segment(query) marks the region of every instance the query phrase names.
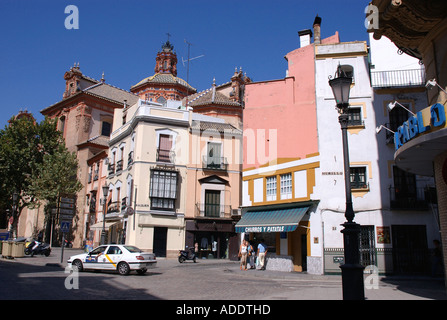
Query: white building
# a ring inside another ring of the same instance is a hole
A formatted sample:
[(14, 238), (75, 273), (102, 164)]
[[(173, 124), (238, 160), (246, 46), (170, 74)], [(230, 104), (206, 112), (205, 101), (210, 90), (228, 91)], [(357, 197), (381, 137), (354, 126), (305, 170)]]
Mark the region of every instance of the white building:
[[(427, 187), (433, 186), (433, 181), (406, 173), (394, 166), (394, 140), (383, 132), (376, 134), (376, 126), (385, 125), (388, 129), (393, 122), (402, 123), (401, 118), (407, 116), (407, 111), (397, 104), (392, 113), (388, 109), (388, 104), (396, 100), (415, 112), (427, 106), (420, 65), (408, 59), (400, 66), (403, 70), (396, 70), (397, 65), (392, 58), (397, 55), (397, 48), (382, 40), (371, 43), (371, 62), (373, 66), (370, 83), (369, 52), (366, 41), (316, 45), (315, 51), (316, 71), (316, 96), (321, 176), (317, 180), (317, 186), (320, 202), (315, 217), (319, 217), (321, 228), (310, 232), (320, 233), (323, 229), (321, 253), (324, 262), (321, 273), (340, 273), (339, 265), (343, 257), (343, 237), (340, 232), (345, 221), (345, 189), (341, 129), (338, 120), (338, 113), (331, 88), (328, 83), (328, 77), (334, 75), (338, 66), (353, 77), (350, 95), (350, 124), (348, 132), (352, 196), (355, 215), (354, 221), (361, 225), (360, 245), (361, 255), (361, 262), (364, 266), (376, 265), (381, 273), (427, 273), (428, 248), (438, 235), (436, 222), (427, 199)], [(310, 223), (316, 229), (317, 223)], [(393, 118), (399, 116), (399, 122)]]

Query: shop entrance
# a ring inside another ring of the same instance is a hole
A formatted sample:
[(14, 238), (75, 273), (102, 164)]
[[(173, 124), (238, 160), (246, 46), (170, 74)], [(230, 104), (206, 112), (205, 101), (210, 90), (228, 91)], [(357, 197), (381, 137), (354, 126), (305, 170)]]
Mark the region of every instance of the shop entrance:
[(194, 232), (194, 244), (197, 244), (198, 248), (198, 257), (201, 259), (224, 259), (229, 258), (229, 233), (211, 232)]

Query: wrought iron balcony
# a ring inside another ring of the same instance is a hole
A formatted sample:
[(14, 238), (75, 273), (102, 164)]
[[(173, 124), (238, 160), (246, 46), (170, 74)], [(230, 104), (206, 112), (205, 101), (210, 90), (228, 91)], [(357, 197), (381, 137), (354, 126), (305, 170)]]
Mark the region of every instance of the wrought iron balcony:
[(428, 201), (430, 197), (428, 193), (430, 189), (422, 188), (405, 188), (393, 187), (389, 186), (390, 198), (390, 209), (424, 210), (428, 209), (429, 201)]
[(119, 172), (123, 170), (123, 160), (118, 160), (116, 164), (116, 172)]
[(220, 218), (231, 218), (232, 214), (232, 210), (231, 205), (210, 204), (208, 203), (196, 203), (196, 216), (199, 217)]
[(228, 167), (228, 165), (226, 157), (215, 157), (203, 156), (202, 161), (202, 168), (206, 169), (215, 170), (221, 170), (226, 171)]
[(115, 172), (115, 163), (109, 163), (108, 166), (108, 171), (109, 175), (114, 174)]

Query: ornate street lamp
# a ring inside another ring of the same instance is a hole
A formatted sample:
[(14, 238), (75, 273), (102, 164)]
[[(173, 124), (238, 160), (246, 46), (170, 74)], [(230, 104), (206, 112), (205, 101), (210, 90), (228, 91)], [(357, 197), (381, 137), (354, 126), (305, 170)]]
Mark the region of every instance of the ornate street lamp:
[(341, 232), (343, 233), (344, 245), (344, 264), (340, 266), (342, 274), (343, 300), (364, 300), (364, 282), (363, 273), (364, 267), (360, 265), (359, 242), (360, 225), (352, 221), (355, 215), (353, 210), (351, 190), (349, 156), (348, 140), (347, 136), (349, 99), (350, 89), (352, 82), (352, 77), (347, 76), (339, 64), (334, 78), (330, 77), (329, 84), (331, 86), (339, 113), (339, 121), (342, 130), (344, 165), (346, 205), (345, 217), (347, 221), (343, 224), (344, 228)]
[(101, 245), (104, 245), (106, 242), (105, 220), (105, 219), (107, 211), (107, 196), (109, 191), (109, 187), (106, 185), (105, 184), (102, 188), (104, 197), (103, 200), (103, 226), (101, 234)]

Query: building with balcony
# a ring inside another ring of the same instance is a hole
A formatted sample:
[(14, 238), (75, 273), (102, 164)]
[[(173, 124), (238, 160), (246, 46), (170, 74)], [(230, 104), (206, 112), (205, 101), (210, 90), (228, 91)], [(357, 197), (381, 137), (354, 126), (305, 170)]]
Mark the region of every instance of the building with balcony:
[[(361, 263), (366, 267), (372, 265), (378, 268), (380, 273), (427, 273), (430, 269), (428, 252), (430, 244), (438, 232), (437, 225), (428, 198), (434, 186), (432, 179), (406, 173), (397, 166), (394, 160), (394, 134), (390, 131), (397, 131), (397, 125), (401, 119), (408, 119), (412, 113), (421, 110), (426, 103), (426, 94), (424, 79), (424, 68), (420, 65), (418, 60), (411, 57), (398, 63), (400, 57), (397, 46), (388, 41), (377, 41), (371, 38), (369, 49), (366, 41), (344, 42), (327, 45), (316, 45), (317, 102), (319, 143), (321, 166), (319, 189), (321, 200), (317, 210), (324, 224), (324, 240), (323, 256), (325, 273), (339, 272), (339, 264), (335, 258), (343, 255), (343, 239), (339, 226), (346, 220), (344, 216), (345, 204), (344, 193), (342, 139), (338, 116), (332, 92), (327, 80), (339, 66), (354, 78), (351, 86), (349, 116), (357, 121), (349, 123), (348, 132), (350, 167), (350, 179), (355, 217), (354, 221), (360, 224), (360, 239)], [(412, 245), (409, 255), (411, 238), (417, 239), (417, 245)], [(378, 134), (376, 129), (382, 125), (382, 129)]]
[(41, 110), (42, 115), (58, 120), (57, 129), (62, 131), (67, 149), (71, 152), (76, 152), (79, 164), (78, 177), (83, 186), (76, 196), (76, 213), (71, 230), (68, 236), (75, 247), (82, 247), (85, 240), (94, 241), (90, 227), (103, 215), (98, 207), (101, 187), (106, 173), (103, 173), (104, 163), (108, 153), (108, 143), (115, 109), (123, 108), (126, 103), (134, 104), (138, 99), (136, 95), (106, 83), (103, 73), (102, 80), (95, 80), (83, 74), (77, 63), (64, 74), (65, 88), (62, 100)]
[(107, 183), (109, 187), (109, 197), (107, 207), (106, 222), (112, 223), (118, 226), (117, 230), (122, 230), (122, 237), (118, 234), (112, 237), (121, 238), (127, 244), (134, 245), (142, 249), (150, 250), (162, 257), (175, 257), (179, 249), (184, 248), (184, 218), (186, 210), (186, 168), (188, 161), (189, 128), (192, 120), (192, 112), (175, 108), (168, 108), (159, 103), (147, 101), (139, 99), (137, 103), (116, 111), (113, 126), (113, 130), (109, 144), (108, 172)]
[[(447, 59), (447, 4), (444, 0), (419, 1), (415, 0), (397, 1), (374, 0), (370, 3), (376, 7), (377, 25), (368, 29), (376, 41), (385, 37), (389, 39), (403, 52), (419, 60), (425, 67), (425, 76), (427, 92), (427, 100), (424, 108), (415, 110), (408, 108), (414, 113), (405, 118), (401, 118), (397, 124), (395, 143), (394, 161), (399, 170), (403, 171), (402, 176), (418, 176), (435, 177), (436, 192), (439, 215), (438, 221), (440, 228), (440, 233), (433, 233), (432, 238), (442, 242), (444, 262), (444, 274), (446, 273), (447, 259), (447, 238), (445, 230), (447, 230), (446, 172), (447, 162), (447, 132), (445, 122), (445, 107), (447, 99)], [(438, 270), (442, 267), (438, 265)]]
[(242, 131), (227, 123), (222, 119), (194, 113), (194, 119), (190, 128), (189, 160), (187, 165), (188, 175), (188, 188), (187, 209), (185, 218), (186, 222), (186, 245), (190, 247), (198, 247), (199, 258), (226, 258), (237, 260), (239, 245), (239, 238), (235, 231), (234, 225), (240, 219), (241, 191), (241, 159)]

